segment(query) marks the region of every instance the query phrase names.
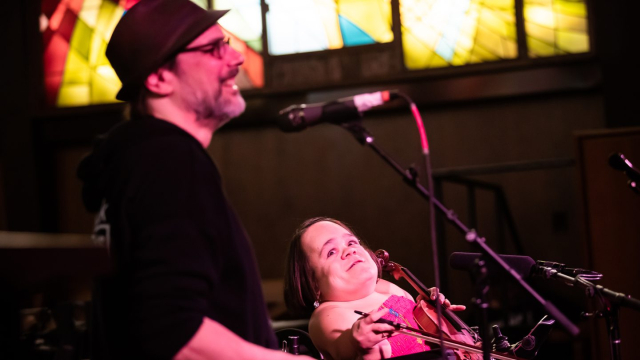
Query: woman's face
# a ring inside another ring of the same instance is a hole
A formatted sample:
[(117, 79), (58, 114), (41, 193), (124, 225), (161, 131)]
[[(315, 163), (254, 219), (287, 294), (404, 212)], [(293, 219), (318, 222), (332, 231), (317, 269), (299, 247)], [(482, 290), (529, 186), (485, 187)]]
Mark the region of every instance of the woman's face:
[(348, 230), (335, 223), (327, 221), (321, 221), (309, 227), (301, 238), (301, 246), (307, 257), (311, 268), (314, 274), (319, 288), (321, 301), (350, 301), (362, 298), (374, 292), (378, 272), (377, 267), (367, 251), (360, 245), (360, 241)]

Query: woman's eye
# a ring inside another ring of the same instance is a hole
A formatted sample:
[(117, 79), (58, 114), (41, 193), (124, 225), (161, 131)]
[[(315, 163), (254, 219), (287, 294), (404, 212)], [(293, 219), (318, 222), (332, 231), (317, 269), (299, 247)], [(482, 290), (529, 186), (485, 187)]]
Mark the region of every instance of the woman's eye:
[(327, 253), (327, 257), (329, 257), (335, 254), (335, 250), (331, 250)]
[(357, 245), (360, 243), (357, 241), (353, 240), (349, 242), (350, 247), (352, 245)]

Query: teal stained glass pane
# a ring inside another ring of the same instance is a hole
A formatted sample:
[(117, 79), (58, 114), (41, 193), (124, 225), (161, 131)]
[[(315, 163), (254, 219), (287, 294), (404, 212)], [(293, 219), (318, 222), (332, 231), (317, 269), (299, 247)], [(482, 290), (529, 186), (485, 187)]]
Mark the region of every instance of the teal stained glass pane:
[(361, 45), (372, 44), (376, 43), (374, 39), (360, 28), (349, 20), (343, 16), (339, 15), (339, 22), (342, 35), (345, 46), (354, 46)]

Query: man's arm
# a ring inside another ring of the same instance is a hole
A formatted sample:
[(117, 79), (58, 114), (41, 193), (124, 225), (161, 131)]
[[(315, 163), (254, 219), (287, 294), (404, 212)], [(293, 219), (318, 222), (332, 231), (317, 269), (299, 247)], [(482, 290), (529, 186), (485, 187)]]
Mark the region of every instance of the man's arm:
[(312, 358), (304, 356), (295, 356), (281, 351), (264, 348), (244, 340), (219, 323), (211, 319), (205, 317), (201, 325), (195, 334), (179, 352), (175, 355), (174, 360), (190, 360), (223, 359), (254, 360), (258, 359), (289, 360), (311, 360)]

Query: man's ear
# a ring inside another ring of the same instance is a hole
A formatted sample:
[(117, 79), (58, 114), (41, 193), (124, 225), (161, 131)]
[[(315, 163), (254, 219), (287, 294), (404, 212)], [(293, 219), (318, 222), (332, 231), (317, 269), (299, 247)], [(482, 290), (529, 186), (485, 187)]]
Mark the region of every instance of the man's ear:
[(145, 82), (145, 86), (148, 90), (154, 94), (161, 96), (166, 96), (171, 94), (174, 90), (174, 86), (176, 78), (175, 74), (163, 66), (152, 73), (146, 78)]

